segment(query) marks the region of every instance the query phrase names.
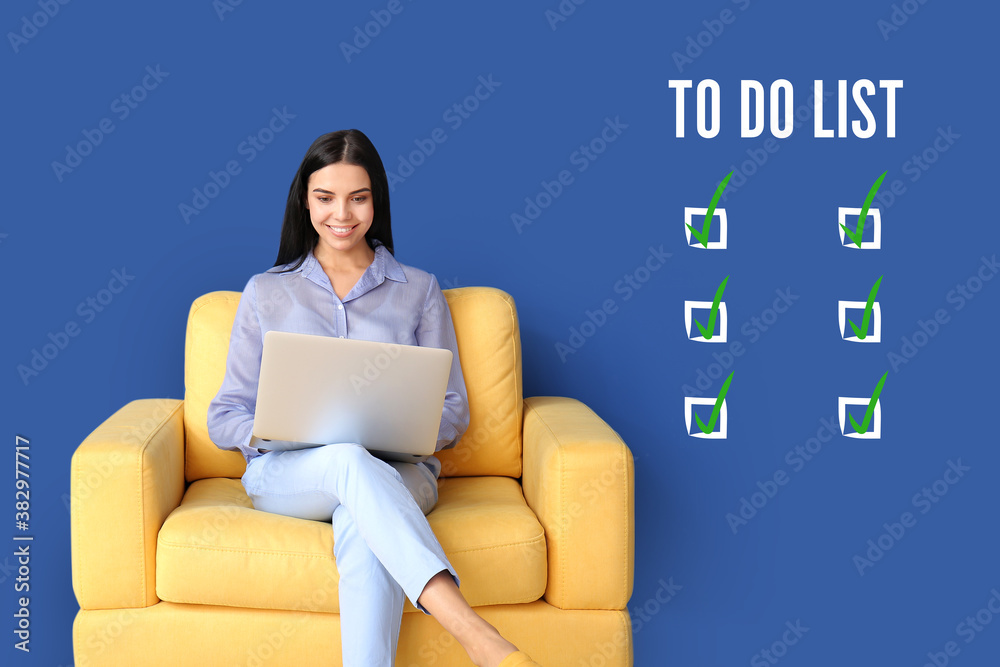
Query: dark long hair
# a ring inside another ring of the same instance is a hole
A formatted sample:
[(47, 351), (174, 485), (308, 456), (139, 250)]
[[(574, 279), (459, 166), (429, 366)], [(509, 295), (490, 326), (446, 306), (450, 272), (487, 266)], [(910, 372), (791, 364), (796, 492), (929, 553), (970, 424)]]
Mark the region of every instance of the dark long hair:
[(286, 270), (298, 268), (318, 241), (318, 234), (312, 224), (306, 204), (308, 182), (312, 173), (331, 164), (342, 163), (360, 166), (366, 170), (371, 182), (374, 213), (372, 224), (365, 236), (367, 244), (374, 250), (377, 240), (391, 253), (395, 252), (392, 241), (388, 180), (381, 158), (369, 138), (361, 130), (351, 129), (325, 134), (316, 139), (308, 150), (291, 184), (282, 226), (278, 254), (274, 267), (295, 263)]

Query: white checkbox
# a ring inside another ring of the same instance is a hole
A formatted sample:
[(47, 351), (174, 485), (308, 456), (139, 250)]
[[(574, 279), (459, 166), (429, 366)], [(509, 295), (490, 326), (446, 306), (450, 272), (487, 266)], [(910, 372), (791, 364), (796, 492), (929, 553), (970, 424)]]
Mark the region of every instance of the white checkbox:
[[(873, 229), (873, 241), (862, 241), (859, 248), (857, 244), (846, 237), (844, 228), (840, 225), (847, 225), (847, 215), (855, 216), (855, 230), (857, 220), (860, 216), (861, 212), (861, 208), (838, 207), (838, 228), (841, 244), (841, 246), (854, 249), (881, 249), (881, 221), (880, 210), (876, 208), (869, 208), (866, 219), (865, 226), (871, 225)], [(846, 238), (850, 243), (845, 243)]]
[(881, 433), (881, 409), (880, 400), (876, 401), (871, 426), (865, 433), (858, 434), (847, 418), (847, 406), (864, 406), (866, 411), (871, 399), (869, 398), (849, 397), (838, 397), (838, 406), (839, 422), (842, 434), (847, 437), (862, 439), (880, 439)]
[(727, 249), (727, 234), (728, 222), (725, 208), (716, 208), (711, 222), (712, 226), (719, 225), (719, 241), (707, 241), (707, 247), (695, 238), (693, 243), (690, 225), (700, 232), (703, 228), (704, 222), (708, 209), (704, 208), (684, 207), (685, 221), (685, 232), (688, 246), (704, 249)]
[[(693, 324), (693, 309), (704, 309), (710, 311), (714, 302), (702, 301), (684, 301), (685, 330), (689, 339), (697, 342), (710, 343), (727, 343), (728, 315), (725, 301), (720, 301), (718, 314), (719, 322), (719, 333), (714, 333), (709, 340), (700, 334), (700, 330)], [(707, 326), (707, 315), (703, 324)]]
[[(844, 341), (866, 343), (881, 343), (881, 325), (882, 321), (879, 301), (873, 302), (871, 327), (874, 331), (861, 340), (857, 337), (847, 323), (846, 310), (851, 309), (859, 309), (863, 311), (867, 306), (867, 302), (851, 301), (838, 301), (838, 318), (841, 337)], [(861, 323), (857, 317), (853, 322), (860, 327)], [(859, 318), (863, 320), (863, 314)]]
[(728, 412), (725, 398), (722, 402), (718, 419), (719, 423), (719, 431), (714, 431), (707, 434), (702, 432), (700, 428), (696, 424), (694, 432), (692, 432), (693, 412), (693, 406), (698, 405), (708, 405), (714, 408), (717, 398), (685, 397), (685, 421), (687, 433), (693, 437), (707, 439), (726, 439), (728, 428)]

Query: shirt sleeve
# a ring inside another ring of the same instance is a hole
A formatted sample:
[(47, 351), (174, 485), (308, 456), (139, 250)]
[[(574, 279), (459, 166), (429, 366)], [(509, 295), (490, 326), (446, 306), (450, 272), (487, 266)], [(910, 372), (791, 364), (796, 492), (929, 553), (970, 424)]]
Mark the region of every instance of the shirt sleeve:
[(263, 342), (257, 311), (256, 277), (252, 277), (246, 285), (237, 309), (230, 340), (224, 380), (218, 392), (208, 407), (208, 431), (210, 437), (219, 449), (240, 451), (248, 461), (261, 453), (250, 446), (256, 401)]
[(416, 343), (421, 346), (449, 349), (454, 354), (445, 397), (441, 422), (435, 451), (454, 447), (457, 442), (468, 428), (470, 419), (466, 389), (459, 356), (456, 337), (449, 307), (435, 277), (431, 274), (431, 279), (425, 299), (421, 319), (416, 332)]

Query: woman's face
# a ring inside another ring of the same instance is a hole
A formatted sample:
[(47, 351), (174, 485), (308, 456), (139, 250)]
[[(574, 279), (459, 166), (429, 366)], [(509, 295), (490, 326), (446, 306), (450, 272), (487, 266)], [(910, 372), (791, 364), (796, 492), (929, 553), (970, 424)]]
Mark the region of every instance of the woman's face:
[(334, 253), (360, 257), (369, 255), (370, 249), (365, 240), (365, 235), (371, 226), (374, 215), (374, 208), (370, 180), (366, 170), (361, 166), (342, 163), (335, 163), (313, 172), (307, 182), (306, 203), (313, 227), (320, 236), (315, 251), (318, 256), (335, 257)]

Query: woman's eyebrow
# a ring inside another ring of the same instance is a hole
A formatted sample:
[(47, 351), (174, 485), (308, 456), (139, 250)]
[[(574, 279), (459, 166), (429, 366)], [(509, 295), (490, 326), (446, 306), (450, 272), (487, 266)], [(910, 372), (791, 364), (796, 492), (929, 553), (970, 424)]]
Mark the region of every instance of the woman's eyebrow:
[[(352, 195), (357, 194), (363, 192), (371, 192), (371, 188), (365, 187), (348, 193)], [(319, 192), (329, 194), (335, 194), (336, 193), (320, 188), (314, 188), (313, 192)]]

